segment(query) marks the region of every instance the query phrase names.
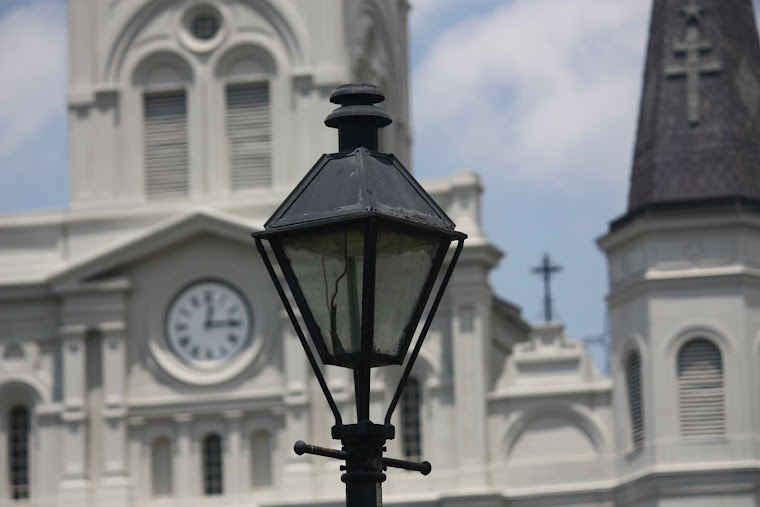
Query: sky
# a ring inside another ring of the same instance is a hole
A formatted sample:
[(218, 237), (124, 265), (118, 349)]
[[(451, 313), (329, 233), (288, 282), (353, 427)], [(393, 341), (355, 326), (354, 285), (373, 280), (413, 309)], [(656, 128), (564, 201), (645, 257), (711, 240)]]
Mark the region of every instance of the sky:
[[(625, 212), (649, 18), (650, 0), (410, 0), (411, 107), (414, 138), (412, 167), (418, 180), (466, 170), (478, 171), (484, 185), (483, 214), (485, 233), (506, 254), (490, 279), (496, 294), (520, 307), (528, 322), (542, 321), (543, 287), (540, 277), (530, 272), (546, 252), (563, 269), (552, 281), (555, 316), (565, 322), (570, 336), (577, 339), (601, 335), (605, 329), (606, 263), (594, 240), (606, 232), (610, 221)], [(67, 147), (65, 111), (66, 75), (66, 33), (64, 0), (0, 0), (0, 181), (0, 213), (66, 207), (68, 200)], [(602, 349), (592, 344), (598, 363), (604, 368)], [(760, 0), (753, 0), (757, 12)]]

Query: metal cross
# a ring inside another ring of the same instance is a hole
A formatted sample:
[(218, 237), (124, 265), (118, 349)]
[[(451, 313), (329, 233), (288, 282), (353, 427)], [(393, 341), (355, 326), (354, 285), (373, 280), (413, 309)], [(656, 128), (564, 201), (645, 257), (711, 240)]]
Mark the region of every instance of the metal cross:
[(664, 68), (666, 76), (671, 77), (686, 76), (687, 86), (687, 114), (689, 124), (694, 125), (700, 122), (700, 106), (699, 79), (701, 74), (712, 74), (721, 70), (721, 64), (717, 58), (699, 59), (703, 53), (708, 53), (713, 49), (710, 40), (701, 40), (698, 26), (700, 14), (703, 9), (699, 8), (693, 1), (682, 10), (687, 19), (686, 35), (684, 40), (675, 42), (673, 48), (675, 55), (685, 55), (685, 61), (668, 65)]
[(531, 273), (540, 274), (543, 276), (544, 286), (544, 321), (549, 322), (553, 321), (552, 308), (552, 300), (550, 288), (551, 278), (552, 274), (556, 273), (562, 270), (561, 266), (551, 264), (550, 258), (548, 253), (545, 253), (541, 265), (531, 269)]

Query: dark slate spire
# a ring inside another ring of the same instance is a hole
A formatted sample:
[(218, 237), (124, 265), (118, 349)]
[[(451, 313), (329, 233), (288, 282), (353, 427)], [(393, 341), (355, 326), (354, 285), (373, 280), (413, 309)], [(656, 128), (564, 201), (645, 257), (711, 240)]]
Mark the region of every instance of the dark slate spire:
[(654, 0), (629, 198), (628, 216), (655, 207), (678, 204), (689, 205), (724, 199), (760, 200), (760, 49), (751, 0)]

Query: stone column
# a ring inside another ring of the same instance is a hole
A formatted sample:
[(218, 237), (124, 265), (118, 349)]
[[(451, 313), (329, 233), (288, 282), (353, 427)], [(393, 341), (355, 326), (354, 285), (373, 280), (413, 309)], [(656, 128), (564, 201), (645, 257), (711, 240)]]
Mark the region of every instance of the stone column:
[(103, 392), (103, 419), (104, 423), (102, 448), (103, 476), (101, 481), (100, 504), (112, 507), (125, 507), (130, 504), (131, 490), (131, 482), (127, 470), (127, 439), (125, 398), (126, 374), (126, 364), (125, 323), (115, 322), (101, 325), (103, 336), (101, 343), (102, 350)]
[(195, 460), (192, 451), (192, 439), (191, 430), (192, 414), (177, 414), (172, 418), (177, 426), (176, 438), (177, 444), (177, 453), (173, 456), (174, 460), (173, 467), (173, 490), (180, 504), (186, 504), (185, 500), (197, 494), (200, 490), (201, 486), (195, 483), (197, 476), (197, 466), (194, 466)]
[(59, 487), (60, 505), (75, 505), (85, 507), (89, 506), (89, 482), (86, 475), (87, 449), (87, 429), (85, 403), (86, 379), (85, 336), (87, 329), (85, 325), (67, 325), (58, 329), (61, 340), (62, 382), (63, 410), (62, 414), (63, 428), (62, 443), (63, 455), (59, 457), (64, 465), (63, 478)]
[(241, 472), (244, 469), (242, 461), (242, 427), (243, 410), (228, 410), (223, 412), (223, 416), (226, 421), (227, 425), (226, 431), (227, 435), (224, 439), (224, 450), (225, 448), (223, 463), (223, 490), (224, 494), (232, 497), (241, 497), (244, 491), (244, 478)]

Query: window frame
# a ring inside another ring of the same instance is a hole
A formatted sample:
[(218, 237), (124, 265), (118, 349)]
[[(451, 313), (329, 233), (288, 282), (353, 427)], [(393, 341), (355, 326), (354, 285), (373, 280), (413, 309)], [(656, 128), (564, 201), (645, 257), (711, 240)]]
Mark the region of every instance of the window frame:
[[(13, 500), (24, 500), (30, 498), (30, 454), (31, 422), (31, 411), (25, 404), (14, 404), (8, 411), (8, 444), (7, 448), (9, 497)], [(17, 435), (18, 427), (17, 422), (18, 414), (22, 413), (24, 420), (21, 426), (22, 435)], [(19, 467), (18, 458), (22, 457), (22, 462)]]
[[(723, 353), (720, 346), (707, 336), (698, 335), (689, 338), (679, 346), (675, 358), (676, 390), (677, 394), (679, 435), (682, 440), (691, 441), (703, 441), (724, 439), (727, 431), (726, 411), (726, 380)], [(713, 362), (714, 372), (706, 371), (705, 366), (697, 367), (696, 362), (684, 364), (689, 358), (684, 357), (685, 350), (693, 355), (692, 361)], [(692, 351), (686, 350), (700, 342), (711, 348), (712, 357), (704, 355), (706, 349), (701, 351)], [(707, 402), (707, 404), (695, 405), (700, 402)]]
[(217, 432), (213, 431), (205, 434), (202, 439), (201, 446), (201, 468), (203, 483), (203, 496), (220, 496), (224, 494), (224, 465), (223, 436)]
[[(646, 443), (644, 402), (643, 389), (642, 362), (641, 355), (638, 350), (632, 349), (626, 353), (624, 366), (626, 391), (628, 399), (628, 410), (630, 429), (630, 443), (632, 452), (637, 452), (643, 449)], [(632, 385), (632, 359), (635, 359), (635, 366), (637, 369), (636, 385)], [(632, 395), (635, 387), (636, 399)]]
[(423, 385), (421, 381), (415, 377), (410, 376), (402, 392), (399, 402), (399, 415), (401, 430), (401, 450), (406, 460), (418, 460), (422, 459), (423, 452), (422, 427)]

